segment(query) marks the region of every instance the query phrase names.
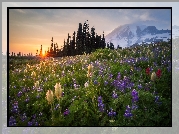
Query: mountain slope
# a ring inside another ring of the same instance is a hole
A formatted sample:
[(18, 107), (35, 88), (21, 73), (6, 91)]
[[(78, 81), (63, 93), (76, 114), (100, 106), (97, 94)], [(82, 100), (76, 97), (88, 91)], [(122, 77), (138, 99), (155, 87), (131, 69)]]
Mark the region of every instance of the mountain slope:
[(115, 48), (119, 45), (119, 46), (125, 48), (123, 47), (128, 47), (132, 45), (138, 43), (136, 44), (148, 43), (162, 41), (168, 41), (168, 39), (171, 39), (171, 30), (159, 30), (155, 27), (157, 26), (148, 26), (140, 24), (135, 23), (133, 24), (126, 24), (118, 27), (112, 31), (112, 32), (105, 36), (106, 43), (111, 42), (114, 44)]

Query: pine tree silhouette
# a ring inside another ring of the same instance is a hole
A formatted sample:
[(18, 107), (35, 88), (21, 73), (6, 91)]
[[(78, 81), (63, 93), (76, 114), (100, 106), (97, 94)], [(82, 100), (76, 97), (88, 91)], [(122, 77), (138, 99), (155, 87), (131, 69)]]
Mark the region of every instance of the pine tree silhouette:
[[(46, 56), (52, 57), (56, 57), (69, 56), (81, 55), (85, 53), (89, 54), (97, 49), (104, 49), (106, 46), (105, 40), (104, 35), (104, 30), (103, 32), (103, 36), (99, 35), (98, 36), (96, 32), (95, 34), (95, 30), (94, 26), (92, 27), (90, 33), (89, 31), (89, 27), (88, 20), (86, 21), (85, 22), (83, 26), (80, 22), (79, 25), (77, 32), (74, 31), (71, 38), (68, 32), (68, 35), (66, 40), (66, 42), (64, 38), (64, 42), (63, 45), (61, 49), (58, 48), (58, 44), (56, 43), (55, 45), (53, 42), (53, 38), (52, 36), (51, 43), (50, 51), (48, 47), (48, 50), (46, 53)], [(108, 44), (107, 47), (111, 49), (114, 49), (114, 45), (112, 44)]]

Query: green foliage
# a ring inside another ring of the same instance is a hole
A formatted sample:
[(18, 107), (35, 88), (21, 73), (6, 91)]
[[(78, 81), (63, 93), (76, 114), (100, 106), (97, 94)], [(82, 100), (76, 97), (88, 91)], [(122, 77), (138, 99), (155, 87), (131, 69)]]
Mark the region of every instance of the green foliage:
[[(159, 46), (155, 46), (143, 47), (139, 46), (135, 48), (119, 50), (99, 49), (91, 54), (71, 57), (57, 58), (55, 60), (47, 59), (41, 60), (35, 59), (31, 59), (31, 61), (24, 59), (10, 59), (9, 82), (9, 117), (13, 116), (16, 120), (16, 126), (28, 126), (30, 121), (34, 127), (36, 121), (38, 126), (171, 126), (171, 73), (168, 69), (171, 56), (171, 48), (165, 43), (163, 43)], [(128, 104), (131, 108), (134, 105), (132, 93), (134, 88), (138, 94), (138, 101), (134, 103), (137, 105), (137, 109), (131, 109), (132, 117), (127, 119), (124, 115)], [(55, 83), (60, 83), (63, 90), (63, 95), (58, 101), (55, 95)], [(52, 90), (54, 97), (53, 103), (49, 105), (46, 96), (47, 90)], [(155, 82), (151, 81), (151, 72), (157, 72), (158, 68), (162, 71), (161, 76), (156, 78)], [(148, 50), (154, 54), (157, 47), (164, 51), (165, 57), (163, 57), (161, 50), (154, 56), (147, 54)], [(98, 96), (102, 96), (102, 102), (104, 105), (104, 112), (100, 111)], [(91, 77), (87, 77), (89, 63), (93, 66)], [(109, 116), (108, 114), (111, 108), (116, 112), (116, 116)], [(17, 101), (18, 103), (18, 109), (14, 112), (14, 106)], [(23, 122), (22, 118), (24, 113), (25, 113), (27, 117)], [(152, 69), (147, 75), (146, 70), (148, 67)], [(39, 81), (39, 86), (35, 88), (35, 82)], [(114, 90), (118, 97), (114, 98), (113, 97)], [(36, 74), (36, 76), (32, 76), (33, 70)], [(125, 88), (122, 87), (123, 81), (124, 83)], [(126, 77), (128, 82), (124, 81)], [(158, 101), (155, 100), (158, 95)], [(26, 101), (27, 97), (30, 100)], [(137, 51), (134, 54), (133, 51)], [(164, 61), (167, 63), (162, 63)], [(120, 72), (120, 77), (118, 76)]]

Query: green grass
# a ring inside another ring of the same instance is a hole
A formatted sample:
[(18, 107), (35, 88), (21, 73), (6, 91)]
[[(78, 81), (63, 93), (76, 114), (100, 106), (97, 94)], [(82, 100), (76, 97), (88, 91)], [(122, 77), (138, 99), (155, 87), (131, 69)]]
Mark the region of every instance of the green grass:
[[(8, 116), (15, 119), (16, 124), (12, 124), (12, 119), (9, 119), (10, 125), (21, 126), (82, 126), (171, 126), (171, 71), (168, 71), (168, 61), (171, 60), (171, 47), (164, 43), (159, 46), (142, 47), (132, 48), (136, 53), (127, 49), (119, 50), (100, 49), (89, 55), (85, 55), (70, 57), (57, 58), (54, 60), (50, 59), (42, 60), (32, 59), (28, 60), (24, 58), (20, 59), (11, 58), (9, 63), (10, 67), (9, 74), (9, 87), (8, 91), (9, 95), (9, 107)], [(60, 101), (54, 96), (53, 106), (47, 103), (49, 102), (45, 99), (47, 90), (55, 91), (54, 85), (59, 82), (62, 86), (64, 94)], [(135, 89), (138, 93), (138, 100), (135, 104), (139, 107), (130, 111), (134, 115), (127, 119), (124, 114), (128, 105), (132, 108), (132, 97), (131, 92)], [(150, 76), (153, 71), (157, 71), (159, 68), (162, 72), (161, 77), (154, 82), (150, 80)], [(104, 105), (104, 112), (100, 112), (98, 105), (98, 97), (102, 96), (102, 102)], [(88, 64), (93, 64), (93, 71), (91, 79), (87, 77)], [(152, 52), (158, 52), (157, 58), (146, 54), (149, 49)], [(116, 116), (109, 116), (108, 113), (111, 107), (116, 112)], [(34, 83), (39, 80), (41, 90), (34, 88)], [(148, 76), (145, 71), (148, 66), (153, 69)], [(17, 111), (14, 111), (13, 104), (18, 101), (18, 107)], [(118, 97), (113, 99), (113, 91), (117, 93)], [(64, 115), (65, 109), (69, 109), (69, 115)], [(156, 49), (157, 47), (162, 50), (165, 55), (165, 58), (161, 53), (163, 52)], [(32, 78), (31, 73), (34, 71), (37, 74)], [(155, 96), (159, 96), (158, 102), (155, 102)], [(84, 84), (88, 82), (89, 86), (85, 88)], [(118, 73), (122, 76), (117, 80)], [(61, 106), (54, 110), (57, 104)], [(20, 91), (23, 93), (18, 97)], [(28, 68), (27, 64), (28, 64), (32, 67)], [(141, 84), (141, 89), (137, 86)], [(123, 80), (126, 77), (128, 81)], [(24, 101), (29, 98), (28, 102)], [(22, 117), (25, 112), (26, 116)], [(157, 66), (153, 64), (157, 62)], [(163, 60), (166, 63), (162, 64)], [(77, 84), (76, 89), (74, 84)], [(27, 69), (26, 73), (23, 71)], [(136, 64), (136, 58), (138, 59)], [(127, 84), (124, 86), (121, 84)]]

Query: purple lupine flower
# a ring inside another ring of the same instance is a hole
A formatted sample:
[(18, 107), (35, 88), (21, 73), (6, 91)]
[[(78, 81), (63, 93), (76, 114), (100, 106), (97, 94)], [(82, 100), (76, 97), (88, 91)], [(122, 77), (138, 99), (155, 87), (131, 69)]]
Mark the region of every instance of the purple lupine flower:
[(116, 87), (115, 88), (121, 91), (121, 92), (125, 92), (125, 89), (128, 88), (132, 87), (134, 85), (129, 81), (131, 80), (127, 77), (125, 75), (123, 80), (118, 79), (120, 78), (119, 75), (120, 75), (118, 72), (118, 78), (117, 79), (113, 81), (112, 85)]
[(100, 68), (99, 73), (99, 75), (102, 75), (103, 73), (103, 68)]
[(132, 92), (131, 91), (132, 98), (132, 102), (137, 102), (139, 100), (138, 95), (138, 93), (134, 88)]
[(155, 96), (155, 102), (158, 102), (159, 98), (159, 96)]
[(129, 77), (124, 76), (124, 80), (123, 78), (125, 85), (126, 87), (129, 83), (130, 85), (130, 81)]
[(118, 89), (122, 92), (126, 91), (125, 90), (125, 82), (121, 80), (120, 82), (119, 80), (116, 84), (116, 88)]
[(142, 85), (140, 83), (138, 86), (139, 89), (142, 89)]
[(104, 112), (104, 105), (101, 101), (101, 103), (98, 103), (99, 110), (100, 112)]
[(30, 99), (27, 95), (27, 99), (26, 97), (25, 102), (29, 102)]
[(24, 113), (21, 117), (22, 122), (24, 122), (27, 118), (26, 113)]
[(12, 115), (9, 120), (9, 126), (16, 126), (16, 120)]
[(131, 82), (127, 85), (127, 88), (131, 89), (135, 84)]
[(116, 92), (114, 90), (113, 93), (112, 97), (114, 98), (118, 98), (118, 96)]
[(28, 126), (32, 126), (33, 124), (30, 120), (28, 123)]
[(116, 112), (114, 111), (113, 110), (111, 107), (109, 113), (107, 109), (108, 116), (116, 116)]
[(99, 103), (102, 102), (102, 97), (100, 96), (99, 95), (98, 100)]
[(121, 81), (120, 86), (121, 88), (125, 88), (125, 81)]
[(100, 95), (98, 98), (98, 106), (100, 111), (103, 112), (104, 112), (104, 105), (102, 101), (102, 97)]
[(94, 80), (94, 85), (97, 85), (98, 83), (98, 81), (96, 80)]
[(44, 90), (40, 87), (38, 87), (37, 90), (39, 92), (43, 91)]
[(22, 95), (22, 91), (19, 91), (17, 95), (19, 97), (23, 96)]
[(64, 116), (68, 115), (70, 112), (67, 108), (64, 113)]
[(127, 118), (129, 118), (133, 116), (132, 112), (131, 114), (131, 109), (129, 105), (128, 105), (125, 111), (124, 117), (125, 116)]
[(117, 80), (120, 80), (121, 76), (120, 71), (117, 76)]
[(138, 107), (134, 102), (132, 105), (132, 110), (136, 110)]
[(81, 86), (75, 83), (73, 84), (75, 85), (73, 85), (75, 89), (77, 89)]
[(34, 114), (33, 116), (32, 114), (32, 118), (36, 119), (34, 118), (36, 118), (36, 114)]
[(117, 88), (118, 81), (116, 80), (115, 80), (110, 84), (116, 87)]
[(18, 101), (15, 101), (13, 105), (12, 103), (12, 107), (11, 111), (14, 113), (18, 113)]

